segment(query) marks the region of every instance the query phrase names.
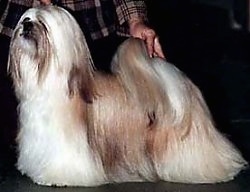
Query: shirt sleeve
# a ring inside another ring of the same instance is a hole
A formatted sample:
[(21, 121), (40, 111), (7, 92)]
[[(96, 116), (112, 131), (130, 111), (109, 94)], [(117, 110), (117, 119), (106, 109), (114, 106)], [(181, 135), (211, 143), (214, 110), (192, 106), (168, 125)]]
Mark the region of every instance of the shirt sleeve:
[(132, 18), (139, 18), (143, 20), (147, 20), (147, 10), (145, 2), (142, 0), (114, 0), (114, 4), (115, 4), (118, 21), (120, 25), (122, 25), (126, 22), (130, 20)]

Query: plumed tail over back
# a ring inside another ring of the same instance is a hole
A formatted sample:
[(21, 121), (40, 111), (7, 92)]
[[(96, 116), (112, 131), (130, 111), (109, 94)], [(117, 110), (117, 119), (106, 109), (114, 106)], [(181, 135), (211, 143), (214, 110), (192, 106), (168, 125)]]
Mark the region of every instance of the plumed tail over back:
[[(148, 140), (149, 150), (152, 152), (151, 157), (153, 160), (155, 168), (160, 179), (176, 182), (201, 183), (211, 183), (231, 180), (238, 172), (246, 167), (247, 163), (242, 157), (239, 151), (233, 146), (229, 140), (216, 130), (209, 110), (199, 89), (179, 70), (171, 64), (160, 58), (150, 58), (146, 52), (146, 48), (143, 41), (131, 38), (121, 45), (117, 53), (114, 58), (112, 65), (113, 70), (129, 93), (140, 103), (144, 110), (151, 114), (158, 124), (149, 131), (147, 136)], [(140, 91), (143, 86), (144, 92)]]
[[(159, 82), (160, 82), (159, 76), (157, 75), (156, 71), (154, 71), (152, 63), (152, 59), (148, 57), (146, 49), (144, 42), (138, 39), (134, 38), (130, 38), (121, 45), (118, 50), (114, 57), (111, 65), (112, 71), (118, 78), (121, 83), (124, 87), (130, 97), (140, 103), (140, 106), (143, 106), (144, 110), (149, 111), (153, 111), (157, 109), (161, 108), (161, 110), (167, 110), (166, 102), (168, 102), (168, 98), (165, 92), (165, 90)], [(166, 108), (163, 107), (166, 106)]]

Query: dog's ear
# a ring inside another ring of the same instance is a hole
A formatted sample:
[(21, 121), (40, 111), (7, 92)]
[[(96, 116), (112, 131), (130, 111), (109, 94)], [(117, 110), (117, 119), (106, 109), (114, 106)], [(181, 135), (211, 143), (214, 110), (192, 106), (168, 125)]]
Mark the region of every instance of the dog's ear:
[(9, 51), (7, 67), (7, 73), (11, 75), (11, 76), (15, 83), (16, 82), (20, 82), (21, 75), (19, 61), (20, 63), (20, 58), (22, 57), (23, 53), (22, 49), (19, 49), (15, 42), (12, 40), (15, 39), (17, 34), (15, 32), (10, 42), (10, 47), (11, 47)]
[(69, 76), (68, 82), (69, 94), (71, 96), (77, 92), (78, 92), (84, 101), (88, 103), (92, 103), (94, 98), (95, 98), (95, 90), (93, 74), (92, 70), (91, 70), (88, 65), (90, 64), (83, 63), (79, 66), (80, 65), (74, 65), (71, 70)]
[[(67, 59), (69, 63), (66, 62), (66, 65), (70, 65), (68, 73), (68, 85), (69, 97), (75, 94), (79, 94), (86, 103), (92, 103), (95, 96), (94, 75), (94, 67), (93, 62), (89, 48), (86, 39), (84, 35), (79, 27), (76, 22), (71, 22), (73, 31), (68, 29), (68, 35), (66, 36), (65, 43), (67, 46), (67, 52), (68, 57), (61, 62), (64, 63)], [(69, 16), (70, 20), (74, 20), (70, 15)], [(63, 49), (64, 52), (64, 48)]]
[(19, 82), (19, 80), (21, 76), (19, 68), (18, 61), (19, 56), (14, 56), (13, 52), (10, 51), (8, 58), (7, 71), (7, 73), (11, 75), (12, 77), (13, 80), (14, 78), (14, 82)]

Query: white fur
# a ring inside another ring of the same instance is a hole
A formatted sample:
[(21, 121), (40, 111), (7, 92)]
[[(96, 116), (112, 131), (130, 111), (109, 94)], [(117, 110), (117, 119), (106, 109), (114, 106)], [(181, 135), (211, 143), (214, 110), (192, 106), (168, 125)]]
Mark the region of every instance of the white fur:
[[(11, 43), (9, 67), (14, 83), (17, 96), (20, 102), (19, 108), (20, 129), (17, 140), (18, 144), (18, 168), (22, 173), (27, 175), (36, 183), (46, 185), (94, 186), (111, 182), (144, 181), (155, 181), (159, 179), (168, 181), (194, 183), (211, 183), (231, 180), (247, 164), (237, 149), (220, 133), (214, 127), (210, 113), (198, 89), (185, 75), (172, 65), (161, 59), (150, 59), (147, 55), (143, 42), (137, 39), (130, 39), (121, 45), (112, 62), (112, 75), (101, 74), (93, 71), (92, 62), (86, 42), (78, 25), (71, 15), (62, 8), (50, 6), (28, 10), (21, 18), (15, 30)], [(28, 18), (39, 29), (33, 38), (22, 36), (24, 18)], [(35, 46), (37, 42), (44, 48), (45, 53)], [(83, 92), (85, 96), (81, 97), (81, 85), (85, 88)], [(82, 82), (83, 78), (87, 83)]]
[[(56, 184), (57, 185), (82, 185), (89, 186), (103, 184), (105, 179), (101, 163), (96, 160), (93, 155), (91, 150), (88, 146), (86, 136), (83, 132), (73, 132), (76, 126), (79, 129), (84, 129), (83, 125), (76, 124), (79, 122), (74, 122), (74, 117), (69, 113), (65, 107), (68, 104), (64, 94), (60, 95), (40, 95), (37, 99), (20, 104), (21, 123), (21, 130), (18, 137), (19, 147), (18, 169), (23, 173), (27, 174), (36, 182), (48, 185)], [(70, 135), (65, 135), (67, 133)]]
[[(50, 34), (53, 39), (51, 41), (56, 50), (57, 55), (53, 55), (50, 62), (56, 63), (56, 65), (51, 65), (46, 78), (40, 86), (37, 80), (37, 74), (38, 70), (29, 57), (31, 56), (24, 56), (20, 62), (23, 81), (22, 85), (16, 87), (16, 91), (19, 98), (22, 101), (19, 106), (20, 118), (20, 131), (17, 139), (19, 147), (18, 168), (21, 172), (27, 174), (36, 182), (40, 184), (51, 185), (82, 185), (89, 186), (103, 184), (105, 180), (105, 176), (98, 160), (92, 152), (87, 143), (86, 135), (83, 131), (77, 132), (70, 131), (76, 127), (80, 130), (84, 130), (84, 125), (74, 121), (74, 115), (68, 111), (67, 105), (70, 101), (67, 90), (67, 79), (65, 79), (69, 72), (72, 62), (78, 63), (77, 50), (74, 45), (82, 39), (77, 37), (83, 33), (74, 31), (75, 22), (71, 23), (72, 18), (67, 12), (60, 9), (64, 14), (62, 15), (55, 12), (54, 17), (47, 15), (48, 11), (34, 9), (30, 9), (22, 16), (16, 30), (17, 32), (20, 27), (20, 23), (24, 18), (29, 17), (34, 22), (42, 16), (45, 20)], [(19, 38), (26, 52), (32, 53), (34, 48), (29, 46), (20, 36)], [(66, 25), (62, 21), (70, 23), (71, 27), (66, 26), (68, 32), (59, 30), (61, 25)], [(76, 39), (71, 39), (65, 38), (65, 32), (70, 36), (74, 36)], [(71, 136), (65, 134), (65, 130), (69, 130)], [(87, 52), (85, 47), (81, 51)], [(64, 17), (59, 20), (56, 17)], [(64, 49), (64, 47), (70, 47), (70, 49)], [(53, 30), (49, 28), (53, 26)]]

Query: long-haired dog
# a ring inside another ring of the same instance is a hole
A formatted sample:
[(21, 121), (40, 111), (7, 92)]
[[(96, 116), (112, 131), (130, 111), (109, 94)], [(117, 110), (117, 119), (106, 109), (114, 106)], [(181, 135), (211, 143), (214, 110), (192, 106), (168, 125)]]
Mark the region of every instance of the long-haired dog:
[(131, 38), (124, 42), (118, 49), (112, 61), (112, 74), (102, 74), (94, 69), (89, 51), (84, 37), (78, 25), (72, 16), (62, 8), (51, 6), (29, 9), (21, 18), (15, 30), (11, 43), (9, 59), (9, 70), (13, 79), (16, 95), (19, 100), (20, 130), (17, 138), (18, 148), (18, 161), (17, 166), (21, 173), (28, 175), (35, 183), (46, 185), (94, 186), (112, 182), (151, 181), (163, 180), (174, 182), (197, 183), (210, 183), (226, 181), (230, 180), (246, 166), (246, 162), (236, 148), (221, 134), (215, 129), (208, 109), (199, 90), (184, 74), (175, 67), (161, 58), (149, 58), (143, 41)]

